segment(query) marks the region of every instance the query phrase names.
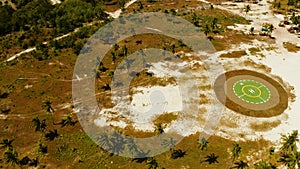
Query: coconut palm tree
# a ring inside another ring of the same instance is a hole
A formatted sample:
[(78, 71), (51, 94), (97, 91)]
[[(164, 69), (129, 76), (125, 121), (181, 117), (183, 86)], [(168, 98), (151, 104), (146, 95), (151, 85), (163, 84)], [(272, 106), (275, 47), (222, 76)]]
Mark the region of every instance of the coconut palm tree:
[(0, 141), (1, 148), (5, 148), (12, 149), (13, 148), (12, 143), (14, 140), (4, 139), (3, 139), (1, 143)]
[(131, 156), (133, 158), (138, 157), (139, 153), (139, 151), (138, 147), (135, 142), (133, 138), (131, 137), (125, 137), (125, 148), (124, 150), (128, 152)]
[(148, 167), (148, 169), (154, 169), (158, 168), (158, 164), (156, 160), (153, 158), (149, 158), (146, 162), (146, 163)]
[(97, 139), (97, 143), (102, 147), (105, 149), (109, 149), (113, 146), (111, 142), (108, 134), (106, 133), (104, 133), (100, 135)]
[(204, 28), (202, 29), (204, 29), (204, 33), (206, 36), (210, 33), (210, 29), (208, 24), (206, 24)]
[(172, 138), (174, 137), (171, 137), (167, 139), (164, 139), (162, 145), (167, 148), (171, 148), (169, 149), (172, 153), (174, 146), (176, 145), (176, 141)]
[(233, 163), (237, 166), (235, 166), (231, 168), (244, 169), (249, 167), (248, 163), (241, 160), (239, 162)]
[(44, 132), (47, 126), (46, 121), (46, 119), (45, 119), (41, 121), (40, 120), (38, 117), (34, 117), (32, 121), (33, 122), (35, 127), (35, 131), (40, 131)]
[(176, 149), (178, 150), (173, 150), (171, 154), (171, 158), (174, 159), (180, 158), (185, 156), (183, 155), (186, 155), (186, 152), (185, 152), (180, 149)]
[(112, 145), (109, 149), (110, 152), (118, 154), (122, 152), (123, 150), (124, 152), (124, 148), (125, 142), (124, 138), (121, 133), (115, 131), (111, 133), (109, 137), (109, 139), (112, 144)]
[(74, 126), (77, 122), (72, 120), (72, 118), (69, 114), (68, 116), (61, 120), (60, 125), (61, 123), (62, 127), (67, 126)]
[(18, 153), (14, 150), (16, 149), (8, 149), (4, 152), (3, 157), (3, 159), (6, 164), (7, 162), (7, 164), (12, 166), (19, 165)]
[(290, 169), (295, 169), (299, 167), (300, 165), (300, 152), (294, 151), (296, 152), (292, 152), (288, 154), (283, 154), (279, 160), (279, 162), (281, 162), (285, 165)]
[(244, 9), (246, 13), (246, 16), (248, 12), (252, 10), (251, 9), (250, 5), (247, 5)]
[(51, 101), (47, 99), (48, 100), (44, 101), (42, 107), (46, 109), (47, 112), (52, 113), (54, 112), (54, 109), (53, 109), (51, 104), (53, 103)]
[(200, 139), (202, 140), (198, 141), (198, 148), (202, 151), (206, 150), (209, 142), (208, 141), (207, 139), (203, 137), (203, 138)]
[(218, 20), (217, 18), (213, 18), (213, 22), (212, 20), (211, 27), (213, 31), (215, 28), (216, 28)]
[(233, 162), (238, 158), (240, 154), (242, 149), (238, 143), (234, 143), (231, 151), (232, 159), (233, 159), (232, 162)]
[(160, 134), (164, 133), (164, 130), (161, 123), (157, 123), (155, 126), (155, 131), (157, 135), (162, 135)]
[(208, 154), (205, 158), (207, 159), (203, 161), (206, 162), (210, 163), (208, 164), (219, 163), (217, 159), (218, 159), (219, 156), (217, 156), (213, 153), (209, 155)]
[(254, 27), (251, 27), (250, 30), (250, 35), (254, 35)]
[(297, 149), (296, 143), (299, 141), (298, 135), (298, 131), (296, 130), (295, 129), (292, 133), (287, 136), (288, 135), (282, 135), (281, 137), (282, 143), (281, 141), (282, 146), (280, 148), (282, 154), (288, 154), (293, 151), (296, 151)]
[(40, 131), (41, 125), (41, 123), (38, 117), (34, 117), (32, 120), (32, 122), (33, 122), (35, 127), (35, 131)]
[(53, 130), (52, 130), (45, 134), (45, 138), (48, 140), (52, 141), (53, 140), (57, 137), (59, 136), (59, 135), (56, 129), (55, 129)]
[(276, 169), (276, 166), (272, 165), (273, 164), (266, 162), (268, 161), (263, 160), (259, 161), (259, 162), (254, 164), (255, 169)]

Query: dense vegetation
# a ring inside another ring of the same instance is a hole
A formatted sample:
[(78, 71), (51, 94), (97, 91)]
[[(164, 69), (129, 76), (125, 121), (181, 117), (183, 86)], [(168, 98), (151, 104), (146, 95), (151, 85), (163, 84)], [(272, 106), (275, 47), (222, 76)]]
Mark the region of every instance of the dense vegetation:
[(0, 18), (1, 22), (0, 27), (0, 35), (4, 35), (10, 33), (14, 31), (35, 29), (36, 30), (42, 28), (54, 28), (55, 33), (66, 33), (71, 31), (75, 28), (82, 25), (83, 23), (92, 21), (94, 19), (104, 19), (108, 16), (104, 12), (104, 10), (100, 3), (98, 4), (92, 4), (95, 2), (91, 2), (79, 0), (71, 0), (65, 1), (60, 4), (52, 5), (49, 0), (45, 0), (27, 1), (17, 0), (13, 1), (16, 5), (16, 11), (9, 5), (5, 5), (0, 7)]

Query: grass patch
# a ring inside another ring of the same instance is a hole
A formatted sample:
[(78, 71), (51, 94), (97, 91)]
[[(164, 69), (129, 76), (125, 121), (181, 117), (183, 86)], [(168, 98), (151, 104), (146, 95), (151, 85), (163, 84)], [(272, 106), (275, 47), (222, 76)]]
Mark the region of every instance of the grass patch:
[(259, 124), (257, 123), (252, 123), (250, 124), (250, 128), (256, 131), (262, 132), (271, 130), (272, 129), (280, 125), (281, 123), (281, 121), (279, 120), (277, 120), (273, 122), (264, 122)]
[(300, 47), (297, 47), (296, 45), (289, 42), (284, 42), (283, 44), (284, 48), (285, 48), (289, 51), (287, 52), (291, 52), (298, 53), (296, 52), (300, 51)]
[(154, 124), (158, 124), (159, 123), (164, 125), (166, 124), (170, 124), (170, 123), (178, 118), (178, 115), (174, 113), (165, 113), (163, 114), (162, 114), (156, 117), (156, 118), (153, 122)]
[(239, 58), (245, 55), (247, 55), (246, 51), (244, 50), (240, 50), (242, 51), (236, 51), (230, 52), (223, 54), (220, 55), (221, 58)]

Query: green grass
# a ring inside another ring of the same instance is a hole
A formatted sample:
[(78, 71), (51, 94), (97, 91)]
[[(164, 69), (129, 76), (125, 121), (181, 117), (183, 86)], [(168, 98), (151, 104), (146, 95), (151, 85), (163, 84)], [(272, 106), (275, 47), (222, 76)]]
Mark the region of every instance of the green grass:
[(260, 83), (252, 80), (243, 80), (236, 82), (234, 86), (233, 86), (235, 94), (241, 99), (247, 102), (253, 103), (256, 104), (263, 103), (269, 100), (270, 96), (270, 93), (267, 87)]

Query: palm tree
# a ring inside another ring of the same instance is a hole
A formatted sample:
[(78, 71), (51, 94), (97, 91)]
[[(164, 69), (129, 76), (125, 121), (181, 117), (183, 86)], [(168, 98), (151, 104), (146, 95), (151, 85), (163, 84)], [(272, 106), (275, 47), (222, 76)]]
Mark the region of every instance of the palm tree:
[(32, 120), (32, 122), (33, 122), (35, 127), (35, 131), (40, 131), (40, 129), (41, 123), (38, 117), (34, 117)]
[(44, 146), (40, 141), (38, 144), (38, 152), (45, 153), (49, 152), (48, 151), (48, 148), (45, 144)]
[(203, 137), (202, 136), (201, 140), (199, 139), (198, 143), (198, 147), (201, 151), (200, 155), (200, 159), (201, 161), (201, 156), (204, 150), (207, 150), (208, 143), (209, 143), (207, 139)]
[(124, 152), (124, 148), (125, 142), (124, 138), (121, 133), (114, 131), (109, 137), (109, 139), (112, 144), (112, 145), (109, 150), (113, 153), (117, 153), (118, 154), (122, 152), (123, 150)]
[(279, 162), (281, 162), (285, 165), (290, 169), (295, 169), (299, 167), (300, 165), (300, 152), (294, 151), (296, 152), (292, 152), (288, 154), (283, 154), (279, 160)]
[(76, 123), (76, 121), (73, 121), (71, 116), (69, 114), (68, 116), (61, 120), (60, 125), (61, 123), (62, 127), (67, 126), (74, 126)]
[(251, 27), (250, 30), (250, 35), (254, 35), (254, 27)]
[(218, 159), (218, 156), (217, 156), (213, 153), (209, 155), (208, 154), (205, 158), (207, 159), (203, 161), (206, 162), (210, 163), (208, 164), (219, 163), (217, 159)]
[(46, 118), (45, 120), (44, 118), (40, 124), (40, 131), (44, 132), (45, 131), (47, 126), (46, 122)]
[(298, 131), (296, 130), (294, 130), (290, 135), (286, 136), (287, 135), (282, 135), (281, 137), (282, 143), (281, 141), (282, 146), (280, 147), (281, 153), (285, 154), (289, 154), (290, 152), (298, 150), (297, 149), (296, 142), (300, 141), (299, 140), (298, 135)]
[(167, 148), (171, 148), (169, 149), (172, 153), (174, 146), (176, 145), (176, 141), (172, 138), (174, 137), (170, 137), (169, 139), (164, 139), (162, 145)]
[(47, 99), (48, 100), (44, 101), (42, 107), (46, 109), (47, 112), (52, 113), (54, 112), (54, 110), (51, 105), (53, 103), (51, 101)]
[(206, 150), (209, 142), (208, 141), (207, 139), (203, 137), (198, 143), (198, 148), (202, 151)]
[(112, 145), (113, 146), (111, 142), (108, 134), (106, 133), (104, 133), (100, 135), (97, 139), (97, 143), (102, 147), (105, 149), (111, 149)]
[(128, 154), (129, 152), (132, 158), (138, 157), (139, 153), (139, 150), (133, 138), (129, 137), (126, 137), (125, 140), (125, 150), (128, 151)]
[(59, 136), (59, 135), (56, 129), (55, 129), (53, 130), (52, 130), (45, 134), (45, 138), (48, 140), (52, 141), (53, 140), (57, 137)]
[(180, 149), (176, 150), (173, 150), (171, 154), (171, 158), (174, 159), (180, 158), (185, 156), (183, 155), (186, 155), (186, 152), (185, 152)]
[(247, 16), (247, 14), (250, 10), (251, 11), (250, 5), (247, 5), (244, 10), (245, 10)]
[(216, 27), (218, 20), (217, 18), (213, 18), (213, 20), (211, 24), (211, 27), (213, 31)]
[(47, 126), (46, 121), (45, 119), (41, 121), (40, 120), (38, 117), (34, 117), (32, 121), (33, 122), (35, 127), (35, 131), (40, 131), (44, 132)]
[(206, 24), (204, 28), (204, 33), (206, 36), (210, 33), (210, 29), (208, 24)]
[(5, 151), (3, 155), (5, 163), (7, 163), (7, 164), (12, 166), (19, 165), (18, 153), (14, 150), (16, 149), (7, 149), (7, 151)]
[(3, 139), (1, 143), (0, 141), (1, 148), (5, 148), (12, 149), (13, 148), (12, 143), (14, 140), (4, 139)]
[(162, 135), (160, 134), (164, 133), (164, 130), (161, 123), (157, 123), (155, 126), (155, 131), (157, 135)]
[(158, 164), (156, 160), (153, 158), (149, 158), (146, 163), (147, 163), (148, 169), (154, 169), (158, 168)]
[(231, 151), (233, 160), (231, 161), (233, 162), (238, 158), (240, 154), (242, 149), (238, 143), (234, 143), (233, 146), (232, 150)]
[(254, 164), (255, 169), (276, 169), (276, 166), (275, 166), (270, 163), (268, 163), (264, 160), (263, 160), (259, 161), (259, 162)]
[(237, 165), (231, 168), (244, 169), (249, 167), (248, 163), (245, 162), (241, 160), (240, 161), (233, 164)]

